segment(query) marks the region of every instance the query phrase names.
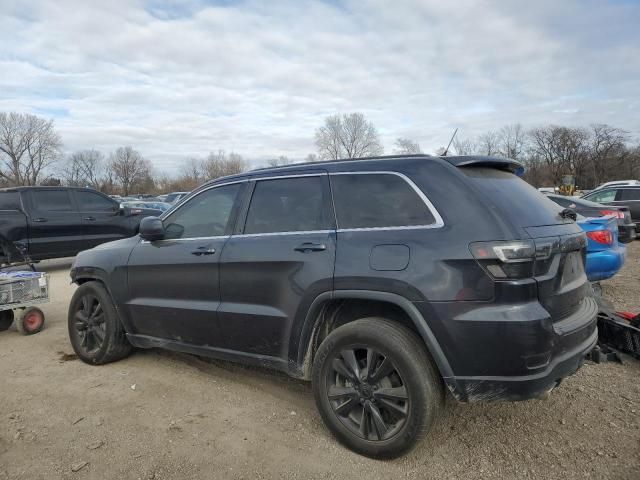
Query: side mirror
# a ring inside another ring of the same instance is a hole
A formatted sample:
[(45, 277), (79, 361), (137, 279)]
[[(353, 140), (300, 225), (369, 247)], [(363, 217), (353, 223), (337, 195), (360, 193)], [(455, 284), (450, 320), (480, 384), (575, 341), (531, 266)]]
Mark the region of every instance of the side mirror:
[(165, 230), (164, 225), (161, 219), (157, 217), (146, 217), (141, 220), (139, 228), (139, 232), (142, 239), (149, 241), (159, 240), (165, 238)]

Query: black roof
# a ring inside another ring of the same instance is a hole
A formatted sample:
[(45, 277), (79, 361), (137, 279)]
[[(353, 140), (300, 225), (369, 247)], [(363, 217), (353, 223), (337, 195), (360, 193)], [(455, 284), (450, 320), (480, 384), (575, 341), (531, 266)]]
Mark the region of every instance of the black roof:
[(98, 191), (90, 187), (80, 187), (64, 186), (60, 185), (58, 186), (20, 186), (0, 188), (0, 192), (11, 192), (27, 190), (36, 189), (43, 190), (58, 189), (81, 190), (85, 190)]
[(405, 159), (421, 159), (439, 162), (445, 161), (457, 167), (470, 166), (484, 166), (507, 170), (520, 174), (524, 171), (523, 165), (519, 162), (515, 160), (500, 157), (472, 155), (456, 156), (434, 156), (426, 154), (398, 154), (392, 155), (328, 160), (316, 162), (303, 162), (273, 167), (260, 168), (234, 175), (219, 178), (209, 181), (205, 185), (236, 179), (242, 179), (250, 176), (257, 175), (279, 174), (302, 169), (312, 169), (316, 167), (326, 168), (331, 167), (338, 167), (347, 163), (354, 162), (393, 162)]

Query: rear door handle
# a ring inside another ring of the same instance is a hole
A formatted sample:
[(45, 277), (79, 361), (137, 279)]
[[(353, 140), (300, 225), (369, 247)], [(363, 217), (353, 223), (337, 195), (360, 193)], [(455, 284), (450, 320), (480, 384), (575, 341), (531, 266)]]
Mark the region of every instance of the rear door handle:
[(197, 247), (199, 248), (191, 252), (192, 254), (197, 256), (208, 255), (212, 255), (216, 253), (216, 251), (214, 248), (202, 247)]
[(45, 218), (40, 217), (32, 219), (32, 222), (39, 223), (47, 222), (47, 219)]
[(294, 248), (295, 251), (306, 253), (310, 252), (323, 251), (327, 248), (325, 244), (306, 242)]
[(82, 218), (87, 221), (94, 221), (96, 220), (95, 217), (90, 216)]

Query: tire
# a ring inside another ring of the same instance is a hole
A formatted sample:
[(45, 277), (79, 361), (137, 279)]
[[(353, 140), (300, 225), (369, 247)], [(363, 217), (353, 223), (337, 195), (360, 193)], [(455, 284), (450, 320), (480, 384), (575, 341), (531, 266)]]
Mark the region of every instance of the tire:
[(131, 353), (132, 347), (126, 338), (126, 334), (110, 296), (102, 284), (94, 280), (83, 284), (77, 288), (70, 302), (68, 317), (68, 331), (71, 344), (75, 352), (82, 361), (89, 364), (98, 365), (116, 361), (126, 357)]
[[(441, 378), (423, 343), (415, 333), (400, 324), (380, 318), (365, 318), (344, 325), (331, 332), (320, 346), (314, 359), (312, 374), (313, 390), (317, 407), (324, 422), (338, 441), (355, 452), (374, 458), (394, 458), (408, 451), (429, 431), (444, 402), (444, 390)], [(353, 374), (355, 370), (360, 378), (356, 380)]]
[(14, 320), (14, 314), (13, 310), (3, 310), (5, 311), (0, 311), (0, 331), (4, 331), (6, 330), (10, 327)]
[(33, 307), (28, 307), (23, 312), (20, 317), (16, 322), (16, 327), (18, 331), (24, 335), (32, 335), (40, 332), (44, 327), (45, 317), (43, 312), (39, 308)]

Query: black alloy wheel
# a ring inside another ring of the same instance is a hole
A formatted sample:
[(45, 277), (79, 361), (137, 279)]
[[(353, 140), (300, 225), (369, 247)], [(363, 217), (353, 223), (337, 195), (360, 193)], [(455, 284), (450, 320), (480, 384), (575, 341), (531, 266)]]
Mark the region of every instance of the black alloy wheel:
[(332, 408), (338, 418), (354, 434), (367, 441), (387, 440), (397, 434), (405, 424), (409, 407), (409, 396), (403, 380), (392, 360), (374, 349), (361, 345), (356, 345), (342, 350), (335, 355), (327, 372), (327, 395)]
[(99, 299), (95, 295), (87, 294), (81, 300), (74, 315), (74, 327), (80, 341), (80, 346), (86, 354), (91, 355), (96, 353), (102, 347), (106, 337), (105, 315)]

